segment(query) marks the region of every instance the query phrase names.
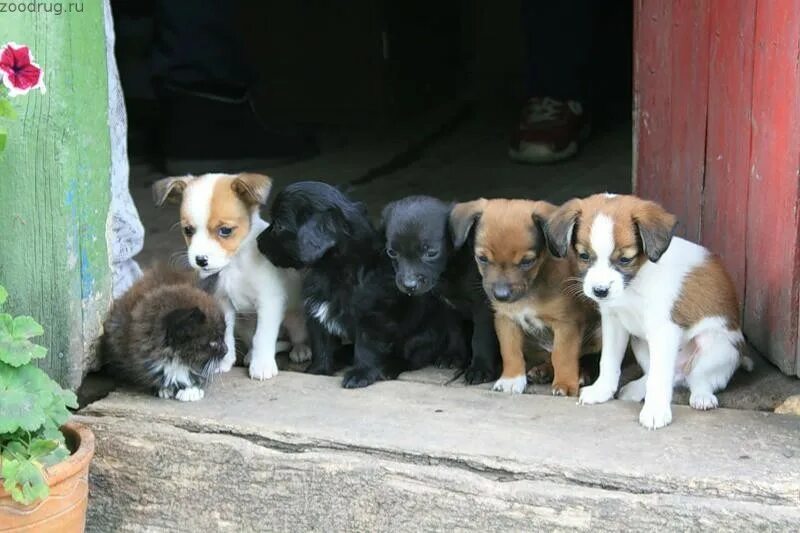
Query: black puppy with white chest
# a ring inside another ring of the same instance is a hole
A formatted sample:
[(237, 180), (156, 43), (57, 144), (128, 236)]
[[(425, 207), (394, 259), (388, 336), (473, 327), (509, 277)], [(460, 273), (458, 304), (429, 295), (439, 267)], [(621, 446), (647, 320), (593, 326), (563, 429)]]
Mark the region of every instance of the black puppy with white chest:
[[(365, 387), (376, 381), (394, 379), (402, 372), (427, 366), (443, 354), (462, 354), (467, 348), (450, 312), (435, 297), (413, 298), (396, 290), (391, 262), (384, 252), (382, 239), (370, 222), (362, 204), (353, 201), (336, 188), (320, 182), (299, 182), (289, 186), (276, 196), (272, 210), (272, 224), (258, 238), (259, 249), (278, 267), (305, 268), (303, 292), (307, 322), (312, 351), (312, 361), (307, 373), (333, 375), (340, 358), (352, 359), (353, 366), (345, 374), (342, 385), (347, 388)], [(352, 355), (343, 344), (348, 341), (353, 343)]]
[(449, 227), (449, 217), (452, 205), (429, 196), (412, 196), (390, 203), (385, 207), (382, 215), (387, 255), (391, 258), (395, 270), (396, 285), (402, 291), (410, 295), (421, 296), (432, 294), (459, 313), (472, 327), (471, 342), (472, 360), (464, 374), (466, 382), (473, 384), (495, 380), (499, 375), (501, 362), (492, 309), (481, 286), (481, 278), (474, 257), (474, 252), (471, 239), (456, 239)]

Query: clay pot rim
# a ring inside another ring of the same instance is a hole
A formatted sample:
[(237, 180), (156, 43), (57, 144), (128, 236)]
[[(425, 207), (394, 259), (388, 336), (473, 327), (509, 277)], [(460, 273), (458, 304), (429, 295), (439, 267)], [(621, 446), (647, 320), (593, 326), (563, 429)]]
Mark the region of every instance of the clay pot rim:
[[(50, 487), (54, 486), (79, 472), (86, 467), (93, 457), (95, 448), (95, 437), (92, 431), (85, 425), (75, 422), (68, 422), (61, 427), (62, 432), (69, 443), (74, 443), (77, 447), (73, 453), (65, 460), (57, 464), (45, 469), (45, 479)], [(0, 498), (9, 494), (0, 486)]]

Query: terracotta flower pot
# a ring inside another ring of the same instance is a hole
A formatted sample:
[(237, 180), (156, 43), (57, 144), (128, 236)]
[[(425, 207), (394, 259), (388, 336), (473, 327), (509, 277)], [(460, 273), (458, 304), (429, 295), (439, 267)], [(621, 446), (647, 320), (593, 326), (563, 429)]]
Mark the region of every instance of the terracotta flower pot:
[(46, 499), (24, 507), (12, 501), (11, 496), (0, 487), (0, 532), (72, 533), (84, 531), (88, 497), (88, 471), (90, 462), (94, 454), (95, 442), (94, 435), (88, 427), (77, 423), (67, 423), (62, 428), (68, 447), (74, 452), (68, 459), (47, 469), (46, 476), (51, 493)]

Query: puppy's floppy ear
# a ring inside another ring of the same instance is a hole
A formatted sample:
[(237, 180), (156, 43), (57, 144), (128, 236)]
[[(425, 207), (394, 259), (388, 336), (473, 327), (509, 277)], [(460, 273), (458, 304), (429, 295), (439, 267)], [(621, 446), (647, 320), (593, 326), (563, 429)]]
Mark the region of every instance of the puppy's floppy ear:
[(658, 204), (654, 202), (641, 200), (632, 212), (633, 221), (641, 238), (645, 253), (651, 262), (657, 262), (670, 245), (677, 223), (676, 217), (665, 210)]
[(183, 192), (190, 182), (194, 180), (194, 176), (189, 175), (180, 177), (170, 177), (159, 180), (153, 184), (152, 189), (154, 202), (157, 207), (161, 206), (168, 200), (172, 203), (178, 203), (181, 197)]
[(483, 212), (488, 201), (484, 197), (473, 201), (455, 204), (450, 211), (449, 220), (449, 227), (454, 247), (457, 249), (462, 247), (466, 241), (472, 228)]
[(558, 258), (562, 258), (567, 255), (573, 236), (574, 228), (581, 213), (582, 205), (581, 200), (576, 198), (565, 203), (551, 212), (544, 225), (544, 233), (548, 248), (551, 254)]
[(340, 218), (334, 210), (323, 211), (316, 213), (299, 228), (297, 235), (298, 252), (300, 261), (306, 265), (314, 263), (320, 259), (329, 250), (336, 245), (337, 239), (337, 224), (341, 224)]
[(557, 210), (556, 206), (545, 201), (538, 201), (533, 204), (533, 208), (531, 216), (534, 224), (534, 230), (539, 233), (543, 241), (547, 244), (548, 240), (545, 231), (548, 218)]
[(243, 173), (236, 176), (231, 185), (235, 193), (249, 206), (265, 205), (272, 186), (272, 179), (265, 175), (252, 173)]
[(379, 233), (385, 234), (388, 221), (390, 217), (391, 217), (395, 207), (395, 202), (391, 202), (385, 206), (382, 210), (380, 220)]
[(206, 315), (196, 306), (191, 308), (183, 308), (174, 310), (165, 315), (163, 319), (163, 324), (166, 340), (169, 345), (174, 346), (175, 344), (183, 342), (192, 336), (194, 331), (195, 326), (205, 323), (206, 319)]

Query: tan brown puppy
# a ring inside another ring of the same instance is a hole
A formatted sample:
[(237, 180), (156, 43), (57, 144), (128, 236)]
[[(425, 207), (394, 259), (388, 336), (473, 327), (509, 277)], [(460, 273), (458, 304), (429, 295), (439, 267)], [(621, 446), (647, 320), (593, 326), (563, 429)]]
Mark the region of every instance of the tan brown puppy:
[(543, 230), (546, 219), (556, 210), (554, 205), (541, 201), (494, 199), (481, 199), (470, 202), (457, 204), (451, 212), (451, 226), (457, 246), (465, 241), (474, 230), (475, 259), (481, 274), (483, 288), (495, 310), (495, 326), (500, 344), (503, 366), (501, 378), (494, 385), (494, 390), (515, 393), (523, 392), (527, 384), (523, 345), (526, 334), (532, 336), (542, 348), (550, 352), (554, 371), (552, 390), (554, 395), (577, 395), (579, 388), (579, 360), (582, 355), (600, 351), (599, 315), (594, 304), (580, 294), (574, 253), (563, 259), (554, 258), (548, 251)]

